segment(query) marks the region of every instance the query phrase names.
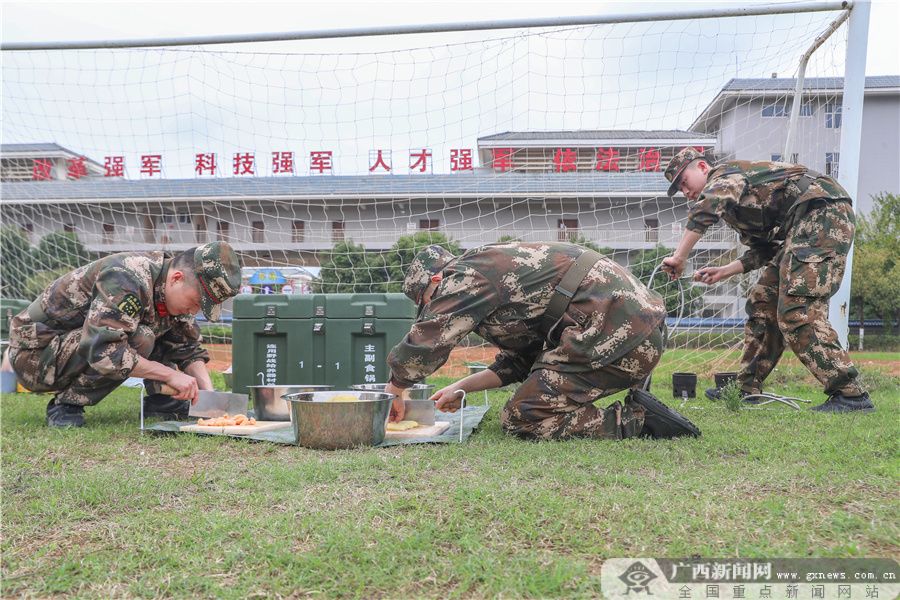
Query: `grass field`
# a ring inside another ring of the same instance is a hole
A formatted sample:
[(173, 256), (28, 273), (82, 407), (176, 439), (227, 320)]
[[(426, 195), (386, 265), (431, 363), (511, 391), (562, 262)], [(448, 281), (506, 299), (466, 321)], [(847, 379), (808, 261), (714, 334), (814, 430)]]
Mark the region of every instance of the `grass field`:
[[(682, 411), (703, 429), (703, 438), (661, 442), (646, 440), (531, 443), (508, 438), (499, 430), (498, 411), (510, 392), (490, 393), (491, 412), (475, 435), (465, 445), (427, 445), (330, 452), (210, 437), (140, 435), (136, 390), (120, 390), (86, 413), (88, 428), (67, 431), (49, 430), (43, 424), (46, 395), (5, 395), (2, 403), (2, 596), (157, 597), (523, 597), (598, 597), (600, 566), (605, 558), (618, 556), (799, 557), (811, 556), (900, 557), (900, 516), (898, 444), (900, 378), (891, 373), (899, 355), (869, 353), (860, 357), (878, 412), (868, 415), (828, 416), (781, 407), (733, 412), (706, 400), (689, 401)], [(788, 359), (771, 378), (772, 389), (822, 402), (824, 398), (797, 361)], [(669, 352), (654, 378), (654, 393), (671, 404), (671, 363), (683, 368), (686, 356)], [(711, 381), (711, 371), (734, 356), (693, 353), (702, 388)]]

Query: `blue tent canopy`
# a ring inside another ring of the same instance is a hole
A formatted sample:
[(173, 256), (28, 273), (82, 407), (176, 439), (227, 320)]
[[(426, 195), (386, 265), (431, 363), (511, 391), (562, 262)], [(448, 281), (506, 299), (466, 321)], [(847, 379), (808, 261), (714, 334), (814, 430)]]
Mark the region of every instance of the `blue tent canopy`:
[(261, 269), (256, 271), (249, 280), (249, 284), (254, 285), (281, 285), (287, 283), (287, 280), (279, 270), (275, 269)]

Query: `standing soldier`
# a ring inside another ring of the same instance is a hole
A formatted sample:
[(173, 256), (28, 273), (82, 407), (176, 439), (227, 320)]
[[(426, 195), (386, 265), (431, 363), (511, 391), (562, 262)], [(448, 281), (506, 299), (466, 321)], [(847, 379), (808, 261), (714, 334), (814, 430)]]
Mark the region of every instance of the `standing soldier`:
[[(690, 422), (638, 389), (660, 359), (665, 341), (665, 310), (662, 298), (642, 285), (630, 272), (599, 253), (568, 243), (504, 243), (469, 250), (458, 258), (440, 246), (430, 246), (418, 254), (408, 270), (403, 287), (405, 294), (419, 305), (419, 316), (407, 336), (390, 353), (388, 361), (392, 374), (386, 392), (397, 394), (390, 418), (401, 421), (406, 410), (400, 392), (423, 380), (446, 362), (452, 349), (472, 331), (501, 349), (489, 369), (469, 376), (433, 394), (437, 409), (455, 411), (461, 404), (456, 391), (475, 392), (525, 380), (501, 412), (501, 424), (505, 431), (530, 439), (562, 439), (574, 437), (621, 439), (643, 434), (658, 438), (700, 434)], [(632, 387), (624, 406), (616, 402), (603, 410), (592, 405), (594, 400)]]
[(200, 346), (200, 332), (193, 315), (202, 310), (208, 320), (219, 320), (222, 302), (236, 294), (240, 284), (240, 264), (232, 248), (226, 243), (214, 241), (171, 258), (161, 252), (113, 254), (80, 268), (54, 281), (30, 306), (11, 321), (10, 360), (20, 380), (30, 391), (56, 393), (47, 406), (47, 424), (52, 427), (79, 427), (84, 425), (84, 406), (96, 404), (130, 376), (148, 378), (148, 390), (156, 390), (162, 381), (178, 392), (172, 397), (154, 393), (144, 399), (146, 414), (187, 416), (189, 401), (196, 402), (199, 390), (213, 389), (206, 365), (210, 355)]
[[(759, 393), (768, 374), (776, 367), (786, 342), (811, 373), (819, 380), (829, 398), (813, 409), (822, 412), (874, 411), (874, 405), (857, 379), (858, 373), (827, 319), (828, 299), (838, 290), (855, 230), (855, 219), (849, 195), (836, 181), (799, 165), (775, 162), (731, 161), (713, 168), (695, 149), (685, 148), (671, 160), (664, 174), (670, 182), (669, 197), (681, 190), (691, 203), (685, 233), (673, 256), (663, 259), (662, 267), (674, 277), (680, 276), (690, 252), (709, 227), (721, 219), (738, 232), (749, 251), (726, 266), (701, 268), (693, 275), (696, 280), (710, 285), (736, 274), (762, 269), (757, 282), (751, 289), (746, 306), (745, 347), (738, 379), (744, 396)], [(718, 399), (718, 390), (707, 390), (707, 396)]]

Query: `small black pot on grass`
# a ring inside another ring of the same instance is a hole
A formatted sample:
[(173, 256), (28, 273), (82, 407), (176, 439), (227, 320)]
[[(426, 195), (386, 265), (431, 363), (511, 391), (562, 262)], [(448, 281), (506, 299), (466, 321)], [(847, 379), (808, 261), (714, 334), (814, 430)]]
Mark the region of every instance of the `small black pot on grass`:
[(677, 372), (672, 374), (673, 397), (678, 398), (696, 398), (697, 377), (696, 373)]
[(737, 372), (718, 372), (714, 374), (715, 387), (718, 389), (722, 389), (730, 383), (736, 380), (737, 376)]

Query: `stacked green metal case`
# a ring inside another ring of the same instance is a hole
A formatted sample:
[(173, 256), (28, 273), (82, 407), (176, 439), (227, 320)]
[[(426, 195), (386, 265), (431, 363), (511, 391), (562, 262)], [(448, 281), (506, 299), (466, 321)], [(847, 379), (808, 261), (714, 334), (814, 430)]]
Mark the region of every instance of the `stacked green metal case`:
[(235, 392), (248, 393), (247, 386), (265, 384), (293, 385), (306, 384), (326, 384), (345, 390), (352, 384), (383, 382), (390, 376), (385, 361), (391, 348), (407, 334), (415, 316), (415, 306), (405, 295), (397, 293), (380, 294), (365, 293), (357, 294), (265, 295), (238, 295), (234, 302), (233, 341), (232, 356)]

